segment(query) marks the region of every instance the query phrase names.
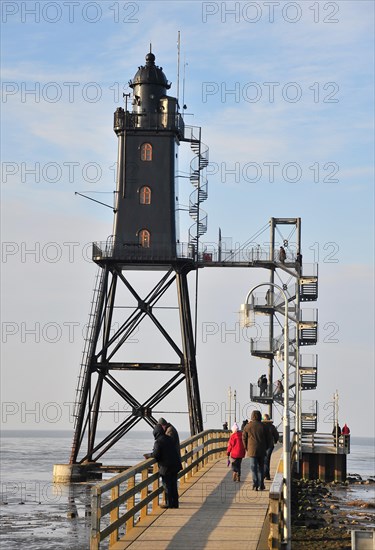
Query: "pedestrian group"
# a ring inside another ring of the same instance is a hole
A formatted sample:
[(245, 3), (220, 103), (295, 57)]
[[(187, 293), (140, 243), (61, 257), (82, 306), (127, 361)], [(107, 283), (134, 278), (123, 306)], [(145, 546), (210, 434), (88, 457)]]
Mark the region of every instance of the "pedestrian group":
[(231, 460), (233, 481), (239, 482), (241, 478), (241, 469), (242, 459), (246, 456), (250, 458), (250, 468), (252, 473), (253, 485), (253, 490), (257, 491), (265, 489), (264, 480), (270, 480), (270, 460), (274, 445), (279, 441), (279, 434), (268, 414), (263, 415), (263, 422), (261, 412), (255, 409), (251, 415), (250, 422), (244, 421), (242, 425), (242, 432), (236, 422), (232, 427), (232, 434), (230, 437), (227, 448), (227, 455)]
[[(245, 456), (249, 457), (253, 481), (253, 490), (265, 490), (264, 480), (270, 480), (270, 460), (274, 445), (279, 441), (279, 434), (268, 414), (263, 414), (263, 422), (260, 411), (254, 410), (251, 415), (250, 421), (244, 420), (241, 427), (235, 422), (232, 427), (232, 433), (227, 445), (228, 467), (231, 463), (233, 480), (240, 483), (242, 461)], [(159, 506), (163, 508), (179, 508), (178, 481), (177, 483), (178, 473), (182, 468), (179, 436), (175, 427), (161, 417), (153, 430), (154, 444), (152, 453), (144, 454), (145, 459), (153, 458), (157, 461), (164, 491), (165, 501)]]

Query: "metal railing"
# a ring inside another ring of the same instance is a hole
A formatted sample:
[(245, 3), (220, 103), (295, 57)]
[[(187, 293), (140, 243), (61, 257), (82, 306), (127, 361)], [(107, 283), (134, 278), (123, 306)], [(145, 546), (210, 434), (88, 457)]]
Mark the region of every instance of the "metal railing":
[(302, 434), (301, 440), (302, 448), (302, 452), (320, 453), (350, 454), (350, 435), (341, 435), (336, 439), (335, 435), (327, 433), (311, 433), (309, 434)]
[[(266, 388), (260, 388), (257, 383), (250, 383), (250, 397), (251, 399), (255, 398), (256, 399), (264, 397), (266, 399), (273, 399), (274, 397), (282, 398), (284, 392), (284, 388), (280, 391), (281, 389), (276, 382), (272, 384), (268, 384)], [(295, 387), (295, 373), (294, 371), (290, 373), (289, 380), (289, 388)]]
[[(133, 258), (140, 259), (152, 257), (159, 259), (170, 259), (171, 255), (171, 248), (176, 248), (173, 251), (173, 256), (179, 258), (193, 258), (195, 253), (195, 247), (192, 243), (184, 242), (178, 242), (172, 247), (170, 241), (163, 243), (155, 243), (149, 248), (142, 247), (137, 241), (129, 242), (115, 242), (113, 235), (104, 242), (93, 242), (93, 260), (112, 259), (117, 260)], [(269, 249), (261, 248), (257, 246), (246, 246), (230, 249), (218, 245), (218, 243), (204, 242), (199, 242), (198, 261), (206, 265), (218, 263), (231, 265), (236, 264), (254, 264), (274, 262), (278, 263), (277, 257), (274, 253), (274, 261)], [(317, 269), (315, 264), (305, 264), (304, 269), (309, 273), (314, 273)], [(293, 256), (286, 265), (292, 268), (294, 267), (295, 259)], [(275, 299), (274, 308), (283, 302)], [(292, 285), (289, 291), (294, 292)]]
[[(251, 301), (251, 305), (258, 307), (271, 307), (275, 308), (280, 307), (284, 304), (284, 299), (281, 293), (277, 292), (272, 292), (266, 289), (265, 291), (252, 294)], [(297, 288), (297, 283), (291, 283), (285, 291), (289, 301), (295, 300)]]
[[(268, 539), (270, 548), (282, 548), (284, 527), (286, 519), (285, 514), (284, 490), (285, 480), (283, 476), (283, 457), (281, 457), (278, 463), (277, 469), (270, 488), (269, 497), (269, 505), (268, 514), (270, 530)], [(290, 471), (293, 472), (298, 461), (297, 442), (295, 433), (291, 441), (290, 464)], [(290, 494), (288, 498), (292, 498)]]
[[(98, 550), (104, 546), (100, 543), (106, 541), (108, 549), (132, 529), (138, 521), (154, 511), (159, 505), (159, 497), (163, 491), (160, 480), (157, 462), (153, 459), (147, 459), (133, 467), (107, 481), (94, 486), (92, 490), (92, 524), (90, 542), (90, 550)], [(181, 452), (182, 469), (178, 474), (181, 486), (195, 473), (205, 465), (211, 457), (217, 458), (226, 453), (228, 441), (228, 432), (223, 430), (207, 430), (182, 442), (180, 446)]]
[(162, 112), (158, 113), (142, 112), (126, 112), (124, 118), (124, 129), (131, 129), (140, 128), (144, 129), (162, 131), (162, 130), (175, 131), (183, 138), (184, 136), (184, 122), (181, 114), (173, 112), (171, 113)]

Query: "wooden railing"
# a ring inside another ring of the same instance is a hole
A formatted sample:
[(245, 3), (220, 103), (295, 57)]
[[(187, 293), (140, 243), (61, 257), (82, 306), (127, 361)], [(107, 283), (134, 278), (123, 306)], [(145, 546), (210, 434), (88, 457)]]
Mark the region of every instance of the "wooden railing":
[[(92, 523), (90, 543), (90, 550), (97, 550), (103, 547), (102, 542), (106, 541), (107, 548), (111, 548), (117, 541), (130, 531), (139, 520), (156, 510), (159, 505), (159, 496), (163, 490), (159, 476), (157, 462), (153, 459), (148, 459), (112, 478), (93, 487), (92, 492)], [(229, 435), (227, 431), (221, 430), (207, 430), (180, 443), (182, 468), (178, 475), (181, 485), (206, 464), (210, 458), (218, 458), (226, 453)]]

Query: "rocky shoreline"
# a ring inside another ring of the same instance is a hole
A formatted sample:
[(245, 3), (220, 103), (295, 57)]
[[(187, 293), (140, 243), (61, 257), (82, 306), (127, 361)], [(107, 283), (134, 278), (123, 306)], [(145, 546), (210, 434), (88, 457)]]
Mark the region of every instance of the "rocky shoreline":
[(318, 480), (311, 481), (303, 479), (293, 480), (292, 487), (292, 546), (299, 550), (316, 549), (332, 550), (334, 549), (351, 550), (351, 529), (373, 529), (375, 525), (375, 504), (374, 499), (370, 500), (359, 498), (351, 499), (349, 488), (356, 489), (355, 494), (360, 496), (361, 489), (369, 488), (361, 486), (370, 486), (375, 496), (375, 479), (371, 478), (364, 480), (358, 475), (349, 475), (347, 481), (326, 483)]

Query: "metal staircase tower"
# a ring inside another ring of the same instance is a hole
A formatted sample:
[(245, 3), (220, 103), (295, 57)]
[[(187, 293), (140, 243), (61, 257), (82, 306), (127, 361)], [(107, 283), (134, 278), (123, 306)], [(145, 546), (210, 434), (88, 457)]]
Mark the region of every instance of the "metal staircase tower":
[[(318, 300), (318, 276), (316, 264), (303, 264), (301, 250), (301, 218), (270, 218), (270, 247), (269, 256), (270, 286), (267, 292), (254, 293), (252, 300), (254, 314), (267, 316), (268, 334), (265, 338), (251, 340), (251, 355), (267, 360), (268, 365), (267, 380), (267, 389), (261, 388), (255, 383), (250, 384), (250, 396), (253, 401), (268, 405), (271, 418), (275, 404), (283, 405), (283, 393), (277, 389), (282, 387), (284, 391), (288, 390), (290, 411), (295, 414), (295, 429), (298, 434), (317, 430), (317, 403), (306, 405), (302, 402), (302, 391), (317, 388), (317, 355), (301, 353), (301, 347), (316, 345), (318, 328), (317, 311), (302, 307), (304, 303)], [(281, 293), (275, 292), (272, 284), (276, 283), (283, 289), (288, 299), (289, 355), (289, 389), (284, 388), (284, 381), (279, 362), (282, 358), (284, 335), (280, 332), (284, 324), (284, 299)]]

